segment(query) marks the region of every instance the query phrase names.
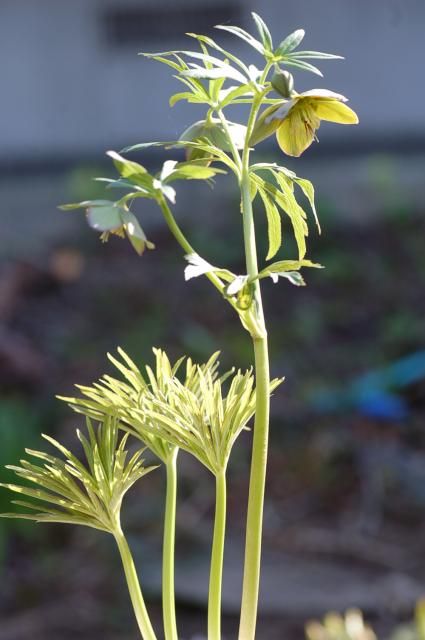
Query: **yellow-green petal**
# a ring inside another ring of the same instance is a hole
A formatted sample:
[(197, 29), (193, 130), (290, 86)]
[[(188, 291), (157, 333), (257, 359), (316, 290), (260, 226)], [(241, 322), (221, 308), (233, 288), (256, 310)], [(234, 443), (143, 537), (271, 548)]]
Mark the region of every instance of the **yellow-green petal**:
[(281, 120), (271, 117), (282, 107), (279, 103), (278, 105), (272, 105), (264, 110), (257, 120), (251, 135), (249, 143), (251, 147), (255, 145), (269, 137), (274, 133), (280, 125)]
[(276, 133), (276, 137), (279, 145), (283, 152), (291, 156), (299, 157), (312, 143), (315, 137), (315, 129), (303, 118), (300, 110), (295, 108), (288, 115), (281, 124)]
[(336, 100), (316, 99), (314, 105), (314, 110), (319, 119), (341, 124), (356, 124), (359, 122), (357, 114), (352, 109), (342, 102)]

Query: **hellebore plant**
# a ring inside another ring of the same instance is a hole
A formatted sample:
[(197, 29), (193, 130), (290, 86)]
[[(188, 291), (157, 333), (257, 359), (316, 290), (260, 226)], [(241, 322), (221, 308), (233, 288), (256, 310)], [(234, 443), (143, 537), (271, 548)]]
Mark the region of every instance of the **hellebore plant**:
[[(163, 552), (163, 617), (165, 640), (178, 640), (174, 591), (174, 548), (177, 484), (177, 456), (180, 448), (194, 456), (214, 475), (216, 483), (216, 505), (210, 569), (208, 612), (208, 640), (221, 640), (221, 592), (226, 514), (226, 469), (233, 445), (254, 415), (254, 419), (239, 640), (255, 639), (260, 573), (262, 528), (268, 440), (270, 395), (282, 380), (270, 380), (266, 324), (262, 308), (261, 280), (270, 277), (275, 284), (282, 278), (297, 286), (305, 285), (300, 269), (321, 266), (306, 258), (307, 215), (297, 200), (298, 188), (310, 204), (319, 231), (312, 183), (275, 162), (250, 162), (255, 145), (275, 133), (280, 148), (286, 155), (299, 156), (314, 141), (322, 119), (347, 125), (357, 123), (357, 115), (347, 107), (344, 96), (320, 88), (297, 94), (289, 68), (323, 75), (307, 60), (340, 58), (331, 54), (298, 50), (305, 31), (297, 30), (275, 47), (269, 30), (258, 14), (252, 14), (259, 37), (233, 26), (218, 27), (243, 40), (258, 53), (263, 65), (247, 64), (209, 37), (190, 33), (200, 50), (169, 51), (143, 55), (169, 66), (185, 90), (170, 97), (170, 106), (181, 100), (205, 106), (206, 115), (183, 132), (179, 140), (138, 144), (121, 151), (125, 154), (158, 145), (186, 155), (184, 160), (167, 160), (156, 174), (149, 173), (142, 165), (114, 151), (107, 152), (119, 174), (116, 179), (101, 178), (109, 192), (121, 192), (120, 198), (88, 201), (62, 206), (66, 210), (85, 208), (88, 223), (106, 242), (111, 234), (128, 238), (138, 254), (154, 248), (130, 208), (138, 197), (156, 201), (171, 232), (186, 258), (185, 280), (204, 275), (233, 309), (253, 341), (254, 370), (219, 373), (217, 353), (200, 366), (183, 357), (172, 366), (165, 352), (154, 348), (157, 367), (140, 369), (120, 348), (117, 357), (109, 356), (117, 371), (117, 378), (106, 375), (90, 387), (79, 387), (80, 397), (63, 399), (76, 411), (86, 415), (88, 435), (77, 432), (86, 457), (86, 465), (58, 442), (45, 438), (62, 453), (63, 459), (41, 452), (27, 450), (27, 454), (38, 461), (38, 465), (24, 460), (13, 471), (27, 483), (2, 485), (32, 500), (15, 502), (28, 510), (17, 516), (38, 521), (82, 524), (111, 533), (117, 542), (141, 636), (146, 640), (154, 640), (157, 636), (151, 624), (129, 548), (120, 525), (120, 509), (124, 495), (135, 482), (154, 468), (143, 466), (142, 452), (146, 447), (165, 465), (167, 483), (165, 505)], [(240, 191), (240, 209), (247, 273), (237, 274), (208, 262), (191, 246), (170, 209), (176, 198), (174, 183), (180, 180), (212, 180), (220, 173), (233, 172)], [(268, 250), (265, 260), (272, 261), (282, 245), (281, 217), (291, 224), (297, 245), (297, 256), (259, 266), (253, 208), (265, 212), (268, 226)], [(228, 120), (228, 110), (235, 105), (247, 105), (248, 115), (245, 124)], [(131, 457), (126, 448), (132, 440), (135, 453)]]

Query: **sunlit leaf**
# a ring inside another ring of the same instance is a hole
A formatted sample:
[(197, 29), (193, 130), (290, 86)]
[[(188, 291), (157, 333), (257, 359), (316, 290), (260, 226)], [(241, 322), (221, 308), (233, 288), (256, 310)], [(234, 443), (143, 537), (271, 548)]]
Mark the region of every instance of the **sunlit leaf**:
[(280, 55), (282, 56), (289, 53), (298, 47), (305, 35), (305, 31), (302, 29), (298, 29), (289, 35), (280, 43), (275, 52), (276, 55)]
[(300, 187), (305, 195), (309, 201), (312, 210), (315, 218), (316, 223), (319, 233), (321, 233), (321, 229), (315, 205), (315, 199), (314, 188), (313, 184), (309, 180), (302, 178), (295, 177), (294, 180)]
[(216, 25), (215, 28), (223, 30), (228, 32), (240, 38), (246, 42), (260, 53), (263, 54), (266, 52), (262, 43), (256, 39), (250, 34), (241, 28), (236, 26), (222, 25)]
[(296, 51), (295, 53), (291, 53), (287, 54), (288, 58), (295, 57), (301, 59), (309, 59), (307, 58), (316, 59), (339, 59), (343, 60), (344, 58), (343, 56), (315, 51)]
[(284, 63), (287, 66), (292, 66), (292, 67), (306, 71), (309, 71), (323, 78), (322, 72), (318, 68), (311, 64), (301, 60), (295, 59), (289, 59), (285, 58)]
[(109, 200), (90, 200), (86, 201), (83, 201), (79, 203), (73, 203), (61, 205), (60, 204), (59, 209), (66, 211), (76, 210), (82, 208), (86, 209), (89, 207), (99, 207), (108, 206), (114, 203)]
[(281, 231), (281, 221), (279, 212), (277, 207), (268, 193), (263, 188), (259, 187), (259, 192), (265, 208), (268, 226), (268, 252), (266, 258), (268, 260), (274, 256), (280, 248), (282, 240)]
[(256, 24), (257, 29), (264, 47), (265, 51), (269, 52), (273, 52), (273, 46), (272, 37), (270, 32), (267, 26), (261, 17), (257, 13), (253, 12), (251, 14)]
[(225, 65), (225, 66), (208, 69), (202, 67), (196, 66), (188, 70), (181, 72), (181, 76), (202, 79), (212, 79), (223, 78), (235, 80), (243, 84), (247, 84), (247, 78), (238, 71), (229, 65)]

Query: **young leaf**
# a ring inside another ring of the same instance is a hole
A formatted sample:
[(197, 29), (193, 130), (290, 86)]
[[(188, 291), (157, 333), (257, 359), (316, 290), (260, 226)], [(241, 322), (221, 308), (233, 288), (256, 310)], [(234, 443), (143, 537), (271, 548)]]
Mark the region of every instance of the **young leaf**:
[(285, 272), (278, 274), (278, 278), (277, 276), (275, 280), (273, 277), (274, 274), (270, 274), (273, 280), (276, 284), (279, 276), (288, 279), (293, 285), (298, 286), (305, 286), (306, 283), (305, 283), (304, 279), (300, 273), (296, 271), (292, 271), (294, 272)]
[(254, 12), (252, 12), (252, 16), (254, 20), (263, 45), (266, 52), (272, 52), (273, 50), (272, 36), (267, 26), (260, 16)]
[(343, 60), (344, 56), (314, 51), (296, 51), (295, 53), (291, 53), (287, 54), (287, 58), (295, 57), (301, 59), (339, 59)]
[(181, 72), (181, 76), (202, 79), (215, 79), (219, 78), (232, 79), (244, 84), (248, 84), (248, 79), (238, 71), (229, 65), (208, 69), (195, 65), (192, 68)]
[(276, 55), (282, 56), (292, 51), (297, 48), (303, 39), (305, 35), (305, 31), (302, 29), (298, 29), (286, 37), (279, 45), (275, 52)]
[(175, 94), (170, 97), (169, 102), (170, 107), (172, 107), (178, 102), (185, 99), (189, 103), (200, 103), (202, 104), (206, 102), (208, 103), (204, 97), (190, 92), (180, 92)]
[(228, 32), (242, 39), (255, 49), (264, 56), (265, 50), (263, 44), (256, 39), (247, 32), (240, 27), (224, 25), (216, 25), (215, 28), (223, 30)]
[(275, 256), (281, 245), (282, 240), (281, 233), (281, 220), (279, 212), (271, 197), (269, 195), (263, 188), (259, 187), (260, 196), (262, 198), (266, 213), (268, 226), (268, 245), (269, 243), (268, 252), (266, 258), (268, 260)]
[(270, 277), (274, 283), (278, 282), (279, 277), (285, 277), (293, 284), (297, 286), (304, 286), (305, 282), (299, 271), (300, 268), (305, 267), (322, 268), (322, 265), (314, 263), (309, 260), (299, 260), (297, 261), (285, 260), (276, 262), (263, 269), (259, 274), (260, 279), (267, 277)]
[(314, 215), (319, 234), (321, 233), (321, 229), (315, 205), (314, 186), (309, 180), (302, 178), (295, 177), (294, 180), (300, 187), (305, 195), (309, 201), (312, 210)]
[(203, 166), (189, 162), (183, 162), (177, 164), (174, 171), (167, 177), (167, 183), (179, 179), (195, 179), (204, 180), (212, 178), (218, 173), (225, 173), (225, 171), (220, 169)]
[(294, 233), (298, 248), (299, 255), (299, 259), (302, 260), (306, 253), (306, 236), (308, 236), (308, 227), (305, 221), (306, 215), (304, 211), (295, 198), (293, 192), (293, 186), (284, 175), (277, 173), (276, 178), (281, 189), (281, 191), (276, 196), (279, 206), (283, 209), (290, 219), (293, 227)]
[(230, 52), (226, 50), (217, 43), (210, 37), (193, 33), (187, 33), (188, 36), (196, 39), (201, 45), (204, 44), (218, 51), (223, 55), (225, 59), (231, 60), (233, 62), (246, 73), (248, 72), (246, 65), (234, 55)]
[(319, 268), (323, 268), (322, 265), (313, 262), (309, 260), (284, 260), (275, 262), (269, 265), (260, 272), (260, 277), (268, 277), (272, 273), (282, 273), (284, 272), (298, 270), (303, 267)]
[(288, 59), (290, 58), (285, 58), (283, 63), (287, 66), (291, 66), (305, 71), (309, 71), (323, 78), (322, 72), (318, 68), (311, 64), (294, 58)]
[(141, 165), (133, 161), (128, 160), (116, 152), (114, 151), (107, 151), (106, 154), (108, 156), (112, 159), (116, 168), (123, 178), (130, 178), (136, 175), (143, 175), (147, 173), (146, 169)]
[(73, 203), (61, 205), (58, 208), (64, 211), (78, 210), (82, 208), (86, 209), (89, 207), (96, 207), (107, 206), (113, 204), (110, 200), (92, 200), (90, 201), (83, 201), (79, 203)]
[(250, 85), (240, 85), (236, 87), (232, 86), (221, 90), (218, 96), (219, 108), (223, 109), (225, 107), (231, 104), (239, 98), (253, 95), (253, 91)]

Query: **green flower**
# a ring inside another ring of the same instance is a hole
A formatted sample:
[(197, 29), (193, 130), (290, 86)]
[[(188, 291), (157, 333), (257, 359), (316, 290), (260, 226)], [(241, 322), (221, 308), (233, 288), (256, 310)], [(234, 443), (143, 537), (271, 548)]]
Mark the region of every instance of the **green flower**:
[(255, 126), (249, 144), (255, 144), (260, 141), (275, 133), (280, 148), (288, 155), (298, 157), (317, 139), (316, 132), (322, 120), (342, 124), (358, 124), (357, 114), (344, 103), (348, 100), (344, 96), (325, 89), (314, 89), (300, 94), (296, 94), (289, 100), (284, 102), (280, 105), (270, 107), (261, 114)]

